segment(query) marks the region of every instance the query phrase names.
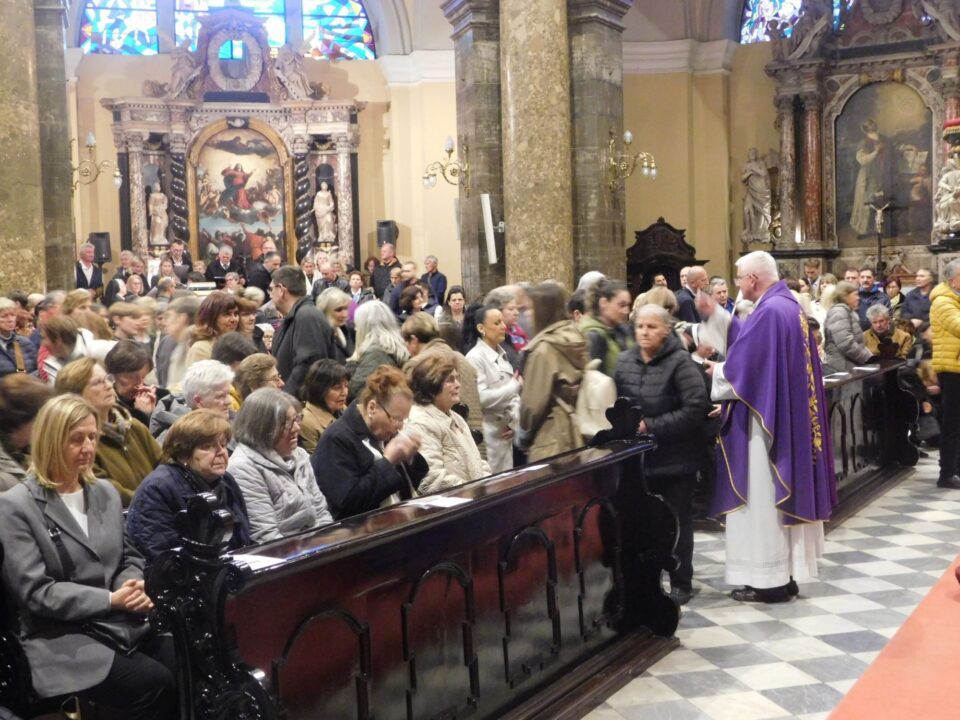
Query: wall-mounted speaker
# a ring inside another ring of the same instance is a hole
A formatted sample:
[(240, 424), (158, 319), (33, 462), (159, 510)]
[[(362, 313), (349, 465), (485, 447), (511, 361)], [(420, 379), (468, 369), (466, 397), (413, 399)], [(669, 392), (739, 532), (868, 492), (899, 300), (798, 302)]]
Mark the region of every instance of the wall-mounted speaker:
[(112, 255), (110, 239), (110, 232), (94, 232), (89, 234), (88, 238), (88, 242), (94, 246), (95, 250), (94, 262), (98, 264), (108, 263), (112, 262)]
[(494, 235), (494, 228), (489, 194), (485, 193), (480, 196), (481, 201), (481, 205), (488, 257), (489, 264), (494, 264), (498, 261)]
[(398, 227), (395, 221), (391, 220), (377, 220), (377, 246), (382, 247), (385, 243), (396, 244), (399, 233)]

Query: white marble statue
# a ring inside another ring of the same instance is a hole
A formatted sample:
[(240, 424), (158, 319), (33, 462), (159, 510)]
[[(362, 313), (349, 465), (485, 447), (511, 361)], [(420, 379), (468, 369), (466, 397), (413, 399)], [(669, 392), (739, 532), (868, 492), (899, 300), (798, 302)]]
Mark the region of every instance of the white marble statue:
[(286, 90), (291, 100), (309, 100), (316, 99), (317, 94), (307, 78), (302, 65), (303, 57), (289, 43), (280, 47), (273, 66), (276, 78)]
[(934, 200), (936, 208), (936, 216), (935, 229), (938, 233), (946, 234), (960, 231), (960, 161), (954, 156), (947, 160), (937, 188)]
[(173, 63), (171, 73), (171, 82), (169, 86), (169, 99), (176, 99), (187, 94), (191, 86), (199, 76), (202, 70), (202, 65), (195, 53), (190, 50), (190, 41), (185, 41), (171, 52)]
[(149, 198), (148, 205), (148, 209), (151, 222), (150, 229), (150, 245), (167, 245), (166, 233), (168, 225), (168, 217), (167, 213), (168, 205), (168, 198), (161, 190), (160, 183), (155, 183)]
[(745, 242), (770, 242), (771, 202), (771, 193), (769, 173), (767, 166), (756, 148), (751, 148), (748, 153), (748, 159), (741, 171), (741, 181), (746, 189), (743, 204), (743, 231), (740, 239)]
[(313, 206), (317, 227), (317, 241), (327, 243), (332, 243), (336, 242), (335, 221), (335, 201), (326, 181), (321, 181), (320, 187), (316, 193)]

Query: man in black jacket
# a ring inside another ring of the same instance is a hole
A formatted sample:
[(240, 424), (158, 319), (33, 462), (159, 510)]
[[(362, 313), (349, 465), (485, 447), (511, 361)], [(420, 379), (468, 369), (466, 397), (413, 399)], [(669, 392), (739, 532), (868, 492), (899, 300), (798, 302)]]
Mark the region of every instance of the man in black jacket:
[(265, 253), (260, 259), (260, 261), (254, 262), (247, 277), (247, 287), (257, 287), (263, 290), (265, 295), (269, 295), (269, 289), (272, 273), (281, 266), (281, 255), (274, 251)]
[(223, 280), (228, 273), (235, 272), (243, 279), (246, 277), (245, 270), (240, 260), (234, 258), (234, 252), (232, 247), (224, 242), (219, 249), (218, 258), (210, 263), (206, 270), (205, 277), (208, 282), (213, 282), (219, 279)]
[(678, 304), (678, 319), (691, 323), (698, 323), (702, 321), (696, 306), (695, 299), (698, 291), (705, 289), (708, 283), (708, 276), (706, 270), (700, 266), (694, 266), (689, 268), (687, 275), (687, 284), (676, 293)]
[(382, 298), (387, 288), (390, 284), (390, 272), (395, 267), (400, 267), (400, 262), (395, 255), (395, 246), (390, 243), (385, 243), (380, 248), (381, 262), (374, 270), (372, 280), (374, 292), (376, 298)]
[(272, 346), (272, 353), (277, 360), (278, 370), (285, 383), (283, 390), (298, 398), (307, 370), (314, 361), (326, 358), (335, 358), (335, 350), (332, 330), (322, 313), (316, 308), (307, 292), (305, 277), (299, 268), (287, 265), (279, 268), (273, 272), (270, 288), (270, 298), (276, 309), (284, 315), (283, 325), (276, 331)]

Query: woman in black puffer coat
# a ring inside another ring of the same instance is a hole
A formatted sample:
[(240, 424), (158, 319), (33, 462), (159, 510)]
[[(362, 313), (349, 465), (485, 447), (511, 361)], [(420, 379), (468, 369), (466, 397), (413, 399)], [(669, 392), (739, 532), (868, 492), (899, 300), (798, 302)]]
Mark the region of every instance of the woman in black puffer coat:
[(637, 310), (634, 323), (637, 346), (620, 353), (614, 375), (618, 396), (630, 398), (641, 408), (643, 417), (639, 430), (655, 436), (659, 447), (647, 454), (645, 462), (647, 484), (651, 492), (661, 495), (678, 515), (679, 529), (677, 552), (680, 562), (679, 568), (671, 574), (672, 595), (681, 605), (690, 599), (692, 588), (692, 555), (693, 551), (692, 498), (696, 476), (704, 453), (703, 430), (709, 408), (709, 400), (704, 379), (687, 351), (672, 330), (672, 317), (659, 305), (646, 305)]

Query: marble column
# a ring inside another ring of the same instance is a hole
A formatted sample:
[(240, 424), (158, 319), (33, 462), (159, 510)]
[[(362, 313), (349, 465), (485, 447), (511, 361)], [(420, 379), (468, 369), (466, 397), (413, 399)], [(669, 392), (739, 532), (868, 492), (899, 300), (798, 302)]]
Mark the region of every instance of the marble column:
[(822, 181), (821, 164), (822, 152), (821, 129), (821, 101), (818, 93), (811, 92), (803, 94), (803, 146), (804, 154), (803, 177), (803, 237), (806, 244), (821, 244), (823, 238), (822, 231)]
[(355, 148), (354, 139), (347, 135), (336, 136), (337, 164), (337, 217), (339, 252), (344, 262), (349, 266), (356, 266), (354, 255), (353, 201), (351, 162), (351, 156)]
[(148, 249), (147, 217), (145, 202), (145, 190), (143, 184), (143, 168), (142, 164), (143, 150), (143, 137), (139, 135), (127, 135), (125, 139), (129, 166), (128, 178), (129, 182), (131, 225), (131, 240), (133, 253), (146, 261), (149, 256)]
[(571, 180), (570, 68), (566, 0), (500, 0), (501, 49), (501, 85), (504, 197), (506, 228), (507, 282), (555, 280), (570, 288), (573, 284), (573, 242)]
[(64, 0), (34, 0), (34, 10), (37, 68), (37, 93), (40, 136), (40, 154), (42, 178), (46, 276), (49, 288), (73, 288), (75, 283), (74, 261), (76, 243), (72, 212), (72, 185), (70, 137), (67, 106), (65, 56), (65, 39), (66, 9)]
[(500, 21), (498, 0), (448, 0), (441, 7), (454, 29), (457, 129), (457, 135), (468, 142), (471, 192), (468, 198), (461, 187), (459, 199), (459, 225), (462, 281), (468, 297), (474, 297), (504, 283), (506, 279), (503, 235), (495, 234), (498, 262), (491, 265), (487, 252), (480, 201), (481, 194), (489, 194), (492, 213), (496, 222), (503, 217), (503, 188), (500, 64)]
[(623, 106), (622, 19), (632, 4), (632, 0), (567, 0), (569, 34), (572, 107), (572, 174), (574, 278), (590, 270), (598, 270), (611, 277), (624, 278), (626, 273), (625, 240), (625, 211), (620, 194), (609, 191), (606, 179), (606, 161), (610, 130), (619, 138), (623, 135)]
[(0, 68), (0, 166), (8, 172), (4, 182), (0, 184), (0, 255), (3, 259), (3, 269), (0, 275), (0, 293), (12, 290), (38, 291), (46, 288), (42, 179), (37, 88), (37, 62), (33, 0), (3, 0), (0, 4), (0, 45), (4, 50), (4, 60)]
[(780, 132), (780, 163), (779, 186), (781, 221), (781, 238), (776, 245), (778, 249), (791, 249), (796, 247), (795, 236), (795, 201), (796, 155), (795, 116), (794, 95), (780, 96), (776, 99), (777, 114), (777, 122)]

